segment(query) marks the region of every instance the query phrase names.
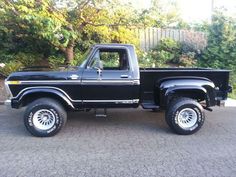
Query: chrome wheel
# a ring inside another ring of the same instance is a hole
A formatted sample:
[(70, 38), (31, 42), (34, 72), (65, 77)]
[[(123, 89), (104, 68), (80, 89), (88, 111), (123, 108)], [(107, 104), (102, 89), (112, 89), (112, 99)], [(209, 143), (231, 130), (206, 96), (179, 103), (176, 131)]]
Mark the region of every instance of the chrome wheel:
[(55, 116), (53, 112), (47, 109), (42, 109), (35, 112), (35, 114), (33, 116), (33, 123), (36, 128), (43, 130), (47, 130), (53, 127), (55, 123), (56, 120)]
[(181, 110), (178, 115), (177, 117), (178, 123), (178, 124), (181, 128), (186, 129), (193, 127), (196, 123), (198, 118), (198, 116), (195, 110), (194, 110), (190, 108), (186, 108), (182, 110)]

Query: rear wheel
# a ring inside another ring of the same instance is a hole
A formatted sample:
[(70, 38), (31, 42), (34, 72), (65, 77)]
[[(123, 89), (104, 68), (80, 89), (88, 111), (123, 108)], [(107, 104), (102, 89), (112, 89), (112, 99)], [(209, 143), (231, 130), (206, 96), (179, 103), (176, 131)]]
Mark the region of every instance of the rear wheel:
[(205, 115), (202, 106), (197, 102), (196, 101), (189, 98), (177, 98), (170, 103), (166, 112), (166, 114), (165, 118), (167, 123), (172, 130), (178, 134), (185, 135), (193, 134), (199, 130), (203, 124), (205, 119)]
[(61, 128), (65, 125), (67, 118), (67, 114), (63, 106), (55, 100), (50, 98), (41, 98), (34, 101), (30, 104), (28, 106), (25, 112), (24, 119), (24, 123), (26, 128), (32, 135), (42, 137), (47, 137), (52, 136), (59, 132)]

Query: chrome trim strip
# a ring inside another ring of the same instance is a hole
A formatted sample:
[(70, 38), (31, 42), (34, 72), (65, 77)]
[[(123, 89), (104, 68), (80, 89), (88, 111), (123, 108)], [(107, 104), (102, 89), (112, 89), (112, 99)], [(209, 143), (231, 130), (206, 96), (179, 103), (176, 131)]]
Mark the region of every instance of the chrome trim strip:
[(139, 103), (140, 100), (138, 99), (133, 99), (133, 103)]
[(21, 94), (27, 90), (34, 89), (41, 89), (39, 88), (46, 89), (54, 89), (58, 90), (64, 94), (70, 101), (74, 102), (78, 102), (93, 103), (97, 102), (100, 103), (118, 103), (129, 104), (138, 103), (139, 101), (139, 99), (125, 100), (75, 100), (71, 99), (71, 97), (63, 90), (59, 88), (55, 87), (52, 87), (43, 86), (39, 87), (29, 87), (22, 90), (17, 94), (18, 95), (12, 98), (15, 99)]
[(113, 81), (109, 80), (83, 80), (82, 83), (84, 85), (134, 85), (134, 82), (129, 80), (111, 80)]
[(75, 100), (71, 99), (69, 95), (63, 90), (59, 88), (55, 87), (42, 86), (38, 87), (29, 87), (22, 90), (17, 94), (18, 95), (12, 98), (15, 99), (21, 94), (27, 90), (34, 89), (41, 89), (39, 88), (46, 89), (53, 89), (58, 90), (64, 94), (70, 101), (75, 102), (82, 102), (82, 100)]
[(135, 86), (136, 85), (140, 85), (140, 80), (133, 80)]
[(54, 87), (30, 87), (26, 88), (20, 91), (17, 95), (18, 96), (16, 96), (11, 99), (16, 99), (21, 94), (27, 90), (34, 89), (42, 88), (45, 89), (43, 88), (50, 89), (54, 89), (58, 90), (64, 94), (65, 94), (66, 98), (66, 100), (65, 100), (69, 106), (70, 106), (74, 109), (75, 108), (73, 104), (71, 103), (74, 102), (82, 102), (82, 100), (72, 100), (68, 95), (68, 94), (61, 89)]
[(127, 84), (136, 85), (140, 85), (140, 81), (138, 80), (124, 80), (120, 79), (122, 80), (82, 80), (82, 84), (112, 84), (110, 83), (115, 84)]
[[(36, 84), (40, 83), (42, 84), (46, 83), (44, 84), (50, 84), (48, 83), (52, 84), (56, 84), (60, 83), (63, 84), (67, 83), (65, 84), (74, 83), (72, 84), (77, 83), (81, 83), (81, 80), (29, 80), (25, 81), (19, 81), (20, 83), (18, 84)], [(13, 85), (15, 84), (10, 84), (11, 81), (7, 81), (7, 84)]]
[[(44, 84), (71, 84), (69, 83), (74, 84), (76, 83), (81, 84), (113, 84), (127, 84), (140, 85), (140, 81), (138, 80), (121, 80), (123, 79), (117, 80), (97, 80), (98, 79), (94, 80), (62, 80), (37, 80), (19, 81), (20, 83), (18, 84), (29, 84), (27, 85), (34, 84), (39, 84), (37, 83)], [(6, 84), (11, 85), (16, 85), (14, 84), (10, 84), (11, 81), (6, 81)]]
[(66, 100), (65, 100), (69, 106), (71, 106), (74, 110), (75, 108), (71, 101), (70, 100), (69, 101), (67, 97)]
[(89, 83), (93, 82), (104, 83), (127, 83), (125, 82), (129, 83), (133, 83), (133, 80), (99, 80), (95, 79), (97, 80), (82, 80), (82, 82)]
[(127, 104), (132, 104), (140, 102), (139, 101), (139, 99), (133, 99), (129, 100), (83, 100), (84, 103), (97, 103), (95, 102), (100, 103), (113, 103), (120, 104), (118, 103)]

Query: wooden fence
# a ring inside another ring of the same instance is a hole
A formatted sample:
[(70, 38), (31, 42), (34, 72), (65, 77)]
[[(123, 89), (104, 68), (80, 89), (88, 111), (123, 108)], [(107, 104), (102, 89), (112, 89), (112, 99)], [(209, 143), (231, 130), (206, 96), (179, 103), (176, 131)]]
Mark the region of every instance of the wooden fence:
[(161, 39), (166, 38), (171, 38), (177, 41), (183, 42), (188, 44), (192, 46), (196, 49), (198, 49), (200, 50), (206, 47), (207, 43), (207, 38), (205, 33), (189, 30), (169, 29), (163, 29), (151, 27), (150, 28), (142, 29), (133, 29), (135, 33), (140, 40), (140, 46), (142, 50), (147, 51), (157, 46)]

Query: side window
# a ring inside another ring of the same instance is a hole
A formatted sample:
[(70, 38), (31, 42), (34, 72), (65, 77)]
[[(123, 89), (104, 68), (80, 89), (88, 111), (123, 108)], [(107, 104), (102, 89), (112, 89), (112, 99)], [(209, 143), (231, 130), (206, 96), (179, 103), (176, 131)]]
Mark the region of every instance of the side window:
[(88, 64), (88, 68), (94, 69), (95, 68), (98, 66), (98, 63), (103, 66), (103, 70), (128, 70), (129, 68), (128, 55), (126, 50), (124, 49), (99, 49), (95, 54), (92, 59), (89, 65)]
[(105, 68), (119, 68), (120, 64), (119, 60), (120, 61), (119, 53), (117, 52), (101, 51), (100, 54), (100, 60), (102, 61), (104, 69)]

